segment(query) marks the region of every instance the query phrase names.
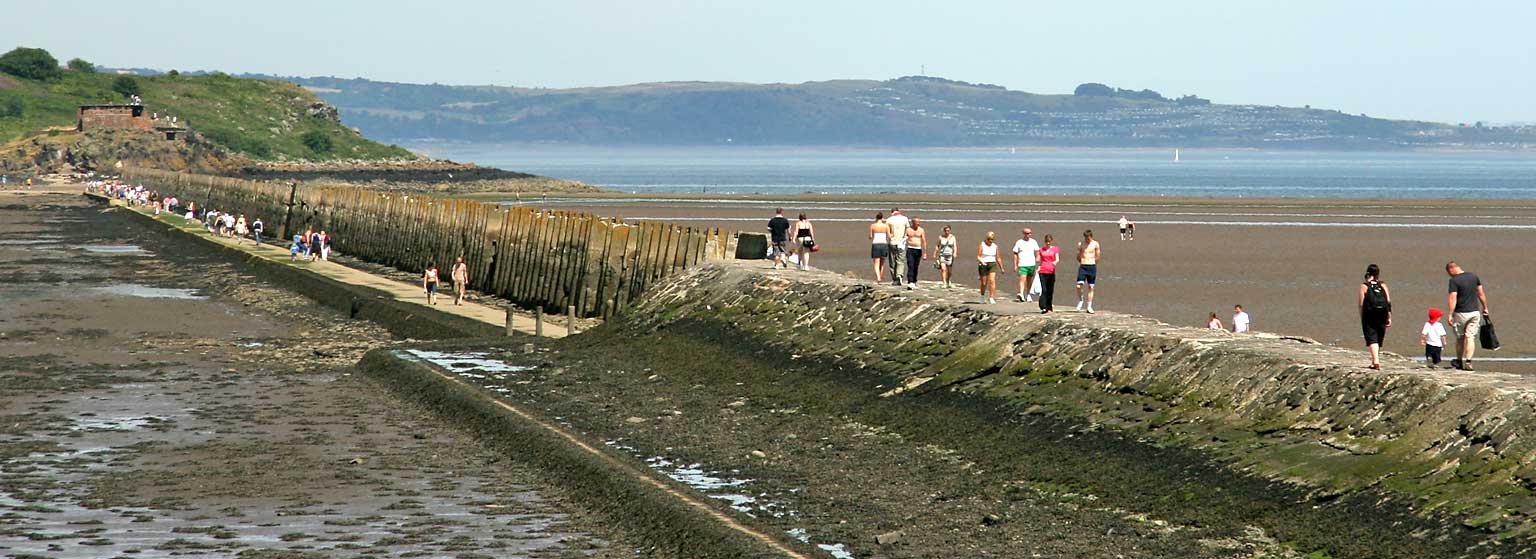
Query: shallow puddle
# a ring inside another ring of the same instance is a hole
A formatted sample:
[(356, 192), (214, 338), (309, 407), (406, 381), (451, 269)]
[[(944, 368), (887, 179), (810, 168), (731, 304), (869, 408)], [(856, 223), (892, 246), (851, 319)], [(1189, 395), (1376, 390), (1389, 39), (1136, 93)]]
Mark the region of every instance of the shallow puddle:
[(114, 284), (105, 286), (91, 287), (91, 291), (104, 294), (145, 298), (179, 299), (186, 300), (199, 300), (208, 298), (199, 294), (197, 289), (167, 288), (162, 288), (147, 286), (139, 284)]
[(136, 245), (80, 245), (78, 248), (87, 252), (99, 254), (116, 254), (139, 255), (145, 255), (150, 254), (141, 247)]

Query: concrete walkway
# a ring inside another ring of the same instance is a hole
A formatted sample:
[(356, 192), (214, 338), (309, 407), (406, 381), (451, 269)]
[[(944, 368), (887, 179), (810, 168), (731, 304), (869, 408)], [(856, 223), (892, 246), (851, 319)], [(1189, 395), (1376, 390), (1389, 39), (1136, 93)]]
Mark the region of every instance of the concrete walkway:
[[(393, 280), (328, 261), (290, 260), (289, 250), (270, 244), (255, 245), (251, 240), (225, 237), (210, 233), (198, 222), (186, 220), (182, 217), (166, 213), (155, 216), (151, 208), (127, 206), (114, 198), (111, 205), (152, 217), (187, 234), (200, 237), (270, 261), (296, 267), (344, 283), (376, 289), (387, 294), (396, 300), (416, 305), (427, 311), (441, 312), (468, 318), (504, 328), (506, 319), (506, 309), (467, 301), (460, 305), (452, 304), (451, 284), (447, 286), (446, 293), (440, 290), (437, 304), (429, 306), (420, 283), (409, 283)], [(535, 333), (535, 318), (519, 312), (513, 318), (515, 331), (531, 334)], [(543, 336), (558, 338), (567, 336), (567, 329), (546, 319), (543, 328)]]

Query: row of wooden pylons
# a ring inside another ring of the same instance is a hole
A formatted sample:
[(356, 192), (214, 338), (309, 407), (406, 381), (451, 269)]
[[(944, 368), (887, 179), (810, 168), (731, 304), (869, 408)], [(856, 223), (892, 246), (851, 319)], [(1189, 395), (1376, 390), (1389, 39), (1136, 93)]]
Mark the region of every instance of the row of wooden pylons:
[(284, 240), (307, 230), (327, 231), (337, 252), (413, 273), (421, 273), (430, 262), (438, 265), (445, 280), (456, 257), (463, 256), (470, 269), (470, 288), (507, 299), (519, 306), (564, 314), (572, 306), (579, 316), (610, 318), (660, 278), (707, 260), (727, 258), (733, 236), (718, 228), (698, 228), (658, 222), (624, 223), (620, 218), (396, 192), (380, 192), (360, 188), (311, 186), (300, 183), (259, 182), (228, 177), (188, 174), (141, 168), (124, 168), (122, 178), (205, 207), (262, 219), (268, 233)]

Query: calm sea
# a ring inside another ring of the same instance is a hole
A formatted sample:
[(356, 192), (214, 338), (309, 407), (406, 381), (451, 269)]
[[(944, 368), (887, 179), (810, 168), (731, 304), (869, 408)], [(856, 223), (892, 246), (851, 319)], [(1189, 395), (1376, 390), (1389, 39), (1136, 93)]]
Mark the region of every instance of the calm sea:
[(888, 192), (947, 194), (1027, 194), (1250, 197), (1443, 198), (1536, 198), (1536, 154), (1464, 153), (1330, 153), (1238, 151), (1181, 151), (1177, 162), (1172, 151), (986, 151), (723, 148), (678, 149), (514, 146), (479, 144), (423, 144), (410, 146), (433, 156), (590, 183), (614, 190), (641, 193), (795, 194), (799, 193), (864, 194)]

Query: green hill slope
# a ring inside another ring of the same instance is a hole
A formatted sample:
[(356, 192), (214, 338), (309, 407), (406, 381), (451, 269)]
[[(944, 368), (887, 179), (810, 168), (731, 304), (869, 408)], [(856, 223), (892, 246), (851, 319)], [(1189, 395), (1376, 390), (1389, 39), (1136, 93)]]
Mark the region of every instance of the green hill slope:
[[(202, 76), (133, 76), (147, 111), (176, 116), (179, 124), (185, 124), (211, 144), (260, 160), (294, 160), (327, 161), (346, 159), (378, 159), (414, 157), (408, 150), (375, 142), (342, 125), (332, 108), (301, 87), (286, 81), (238, 78), (219, 74)], [(78, 104), (124, 103), (127, 98), (112, 87), (119, 76), (72, 68), (50, 79), (33, 79), (0, 72), (0, 145), (45, 128), (74, 128)]]

